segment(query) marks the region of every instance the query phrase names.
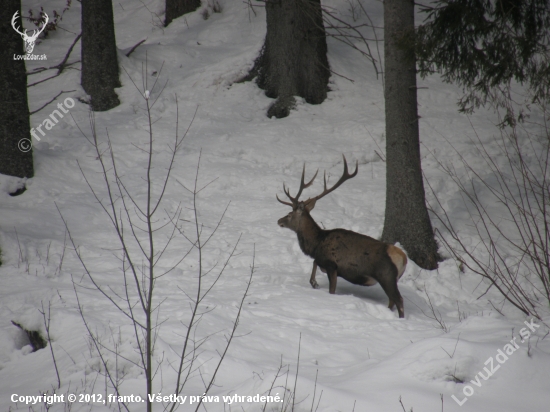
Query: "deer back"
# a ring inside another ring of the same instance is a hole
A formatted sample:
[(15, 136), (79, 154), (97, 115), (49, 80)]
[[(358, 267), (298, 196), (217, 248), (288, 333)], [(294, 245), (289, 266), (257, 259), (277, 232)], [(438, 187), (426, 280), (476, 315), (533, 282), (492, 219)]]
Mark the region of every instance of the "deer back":
[(385, 243), (368, 236), (344, 229), (327, 230), (322, 240), (318, 244), (313, 256), (318, 266), (326, 270), (333, 268), (337, 270), (339, 276), (355, 284), (365, 284), (372, 278), (378, 281), (380, 276), (388, 272), (392, 272), (393, 262), (388, 253), (389, 245)]

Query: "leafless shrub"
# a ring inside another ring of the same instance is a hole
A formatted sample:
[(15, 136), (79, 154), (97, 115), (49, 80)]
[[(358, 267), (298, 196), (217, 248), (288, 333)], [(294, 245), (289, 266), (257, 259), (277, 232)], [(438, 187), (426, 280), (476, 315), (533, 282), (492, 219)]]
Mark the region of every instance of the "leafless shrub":
[(425, 316), (435, 321), (437, 325), (437, 327), (442, 329), (446, 333), (450, 332), (450, 327), (446, 323), (443, 318), (439, 310), (435, 308), (433, 304), (425, 284), (424, 288), (430, 309), (429, 313), (425, 313), (424, 310), (413, 302), (412, 302), (423, 314)]
[[(282, 400), (280, 404), (269, 409), (267, 401), (262, 407), (261, 412), (292, 412), (308, 410), (306, 402), (309, 404), (309, 394), (301, 399), (297, 399), (297, 394), (298, 380), (300, 373), (301, 333), (300, 335), (296, 363), (296, 369), (294, 375), (294, 382), (289, 384), (290, 374), (290, 365), (283, 365), (282, 357), (278, 370), (272, 381), (269, 390), (265, 393), (269, 396), (276, 390), (283, 390), (283, 395)], [(315, 376), (313, 392), (311, 399), (311, 404), (309, 407), (309, 412), (317, 412), (322, 399), (323, 392), (322, 390), (317, 398), (318, 369)], [(280, 385), (276, 385), (277, 381), (284, 377), (284, 384)], [(352, 412), (355, 412), (355, 400)]]
[[(143, 186), (133, 191), (125, 174), (120, 168), (109, 134), (102, 139), (97, 130), (94, 115), (90, 116), (91, 136), (87, 138), (94, 150), (103, 182), (102, 188), (94, 186), (85, 169), (79, 164), (82, 175), (97, 203), (109, 220), (113, 235), (119, 246), (113, 253), (120, 263), (119, 282), (104, 284), (81, 251), (66, 219), (58, 208), (70, 241), (84, 270), (84, 280), (73, 279), (78, 311), (89, 336), (90, 354), (95, 360), (92, 370), (104, 377), (105, 393), (120, 395), (129, 368), (137, 368), (142, 371), (147, 396), (144, 400), (148, 412), (152, 411), (153, 403), (149, 395), (155, 395), (154, 383), (160, 381), (160, 387), (172, 386), (169, 393), (179, 396), (188, 382), (199, 375), (204, 385), (202, 392), (208, 394), (235, 334), (242, 308), (250, 286), (254, 269), (253, 261), (247, 284), (237, 307), (237, 312), (226, 336), (226, 341), (214, 362), (213, 372), (206, 376), (202, 372), (201, 347), (212, 336), (201, 337), (198, 332), (199, 322), (213, 310), (205, 306), (204, 299), (213, 290), (236, 251), (238, 240), (220, 265), (207, 266), (204, 259), (207, 255), (206, 247), (221, 225), (227, 206), (216, 225), (209, 233), (199, 218), (198, 194), (210, 183), (201, 186), (199, 177), (200, 157), (191, 189), (179, 182), (191, 195), (191, 229), (183, 231), (181, 215), (184, 208), (180, 205), (170, 212), (165, 199), (166, 192), (171, 185), (176, 156), (189, 129), (181, 136), (178, 132), (177, 97), (176, 102), (176, 133), (169, 146), (169, 159), (163, 163), (165, 173), (160, 179), (154, 177), (161, 168), (155, 154), (159, 139), (155, 136), (152, 110), (165, 87), (157, 86), (161, 71), (150, 88), (145, 76), (142, 91), (130, 77), (142, 97), (145, 114), (147, 138), (144, 144), (135, 143), (134, 148), (144, 159)], [(154, 350), (164, 320), (160, 312), (164, 301), (158, 295), (157, 288), (165, 276), (177, 268), (184, 260), (196, 257), (196, 272), (187, 274), (186, 286), (180, 288), (182, 300), (189, 306), (190, 316), (188, 323), (181, 323), (182, 349), (169, 355), (177, 358), (166, 361), (175, 374), (175, 382), (165, 382), (161, 376), (165, 354)], [(103, 331), (96, 330), (83, 307), (79, 295), (84, 289), (97, 291), (128, 323)], [(182, 251), (178, 262), (163, 263), (165, 254), (179, 235), (189, 242), (188, 249)], [(130, 357), (122, 350), (123, 340), (130, 341), (135, 350)], [(177, 408), (177, 402), (164, 405), (165, 410), (172, 411)], [(129, 405), (119, 401), (118, 409), (129, 410)], [(201, 408), (202, 398), (195, 408)], [(142, 72), (148, 73), (146, 66)]]
[(544, 119), (542, 124), (517, 123), (508, 128), (500, 128), (494, 147), (490, 148), (476, 133), (472, 142), (478, 150), (483, 164), (477, 168), (456, 149), (454, 153), (465, 171), (460, 171), (453, 165), (445, 164), (434, 155), (441, 168), (456, 185), (464, 206), (473, 224), (479, 243), (472, 245), (462, 235), (462, 231), (453, 220), (444, 205), (431, 186), (434, 202), (430, 208), (442, 227), (436, 231), (439, 239), (451, 255), (470, 271), (481, 276), (488, 284), (487, 289), (482, 296), (491, 288), (497, 289), (505, 300), (525, 314), (541, 319), (543, 309), (547, 309), (550, 302), (550, 167), (550, 131), (546, 122), (549, 114), (545, 107), (539, 106)]
[[(59, 25), (64, 15), (70, 8), (72, 4), (72, 0), (66, 0), (65, 6), (60, 13), (54, 9), (50, 15), (51, 17), (49, 21), (41, 34), (42, 37), (45, 38), (49, 36), (49, 32), (56, 31), (60, 27)], [(40, 6), (40, 10), (36, 16), (32, 8), (28, 10), (28, 16), (23, 17), (25, 18), (33, 23), (37, 28), (41, 26), (45, 21), (45, 15), (44, 8)]]
[[(323, 14), (323, 23), (326, 30), (327, 37), (331, 37), (357, 51), (372, 64), (377, 76), (382, 74), (381, 70), (378, 66), (381, 62), (381, 53), (379, 45), (384, 40), (380, 37), (384, 28), (375, 26), (369, 14), (364, 7), (361, 0), (348, 0), (352, 21), (350, 22), (336, 10), (327, 6), (322, 6)], [(374, 42), (376, 49), (376, 58), (371, 48), (371, 42)], [(364, 31), (371, 31), (371, 37), (369, 37)], [(384, 87), (384, 79), (381, 75), (382, 84)]]

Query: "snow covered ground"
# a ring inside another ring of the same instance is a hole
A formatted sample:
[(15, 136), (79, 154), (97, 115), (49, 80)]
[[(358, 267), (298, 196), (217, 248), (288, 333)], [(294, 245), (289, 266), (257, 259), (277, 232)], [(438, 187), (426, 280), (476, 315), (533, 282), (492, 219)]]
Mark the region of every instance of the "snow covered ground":
[[(367, 60), (333, 39), (329, 39), (329, 59), (333, 72), (328, 99), (316, 107), (301, 101), (289, 117), (277, 121), (264, 115), (272, 101), (253, 83), (235, 83), (251, 66), (262, 45), (265, 32), (265, 12), (258, 4), (253, 11), (241, 0), (219, 0), (223, 10), (204, 21), (200, 11), (174, 21), (168, 28), (161, 27), (163, 1), (114, 1), (115, 23), (121, 70), (120, 107), (95, 115), (98, 134), (105, 148), (107, 130), (126, 189), (141, 203), (145, 200), (146, 157), (143, 151), (147, 138), (143, 98), (130, 81), (166, 84), (163, 93), (153, 90), (155, 151), (153, 172), (154, 194), (160, 192), (176, 127), (176, 95), (178, 100), (180, 134), (193, 122), (176, 157), (172, 183), (168, 185), (159, 221), (169, 228), (158, 232), (158, 245), (165, 243), (171, 226), (167, 216), (181, 207), (180, 224), (185, 234), (194, 235), (192, 197), (182, 186), (193, 187), (200, 157), (199, 186), (210, 183), (197, 197), (197, 212), (206, 237), (211, 233), (227, 206), (221, 225), (202, 253), (205, 270), (217, 265), (208, 283), (240, 241), (221, 278), (203, 303), (204, 314), (194, 338), (208, 338), (198, 350), (198, 366), (181, 394), (200, 396), (230, 332), (254, 262), (253, 280), (243, 306), (237, 332), (209, 394), (221, 400), (204, 404), (207, 411), (260, 411), (263, 403), (222, 402), (224, 395), (267, 395), (281, 363), (290, 371), (276, 381), (273, 394), (296, 389), (296, 411), (441, 411), (547, 411), (550, 404), (550, 338), (544, 325), (522, 315), (492, 290), (480, 298), (487, 286), (473, 273), (461, 273), (454, 259), (444, 260), (437, 271), (425, 271), (410, 262), (399, 286), (404, 299), (405, 320), (387, 309), (387, 298), (379, 286), (361, 287), (339, 280), (336, 295), (329, 295), (327, 278), (318, 274), (319, 290), (309, 287), (311, 260), (300, 252), (295, 233), (279, 228), (275, 222), (290, 210), (275, 200), (285, 182), (295, 193), (304, 161), (310, 177), (319, 167), (334, 181), (342, 174), (342, 152), (350, 163), (359, 162), (359, 175), (319, 202), (311, 215), (325, 228), (341, 227), (379, 238), (384, 218), (385, 166), (376, 153), (385, 150), (383, 86)], [(92, 286), (66, 235), (62, 215), (88, 267), (101, 285), (120, 292), (123, 284), (119, 247), (113, 228), (86, 183), (83, 172), (102, 201), (108, 197), (97, 155), (78, 128), (90, 135), (88, 107), (76, 99), (84, 95), (77, 69), (29, 89), (29, 107), (34, 111), (62, 90), (67, 91), (57, 101), (72, 97), (77, 105), (40, 142), (34, 141), (35, 177), (27, 182), (28, 191), (17, 197), (7, 195), (18, 181), (0, 175), (0, 245), (2, 252), (0, 303), (0, 410), (47, 410), (43, 403), (32, 407), (11, 401), (11, 396), (36, 396), (59, 386), (49, 348), (32, 353), (23, 333), (11, 321), (45, 332), (42, 310), (50, 308), (50, 333), (61, 382), (57, 394), (104, 395), (106, 386), (97, 352), (93, 350), (79, 311), (73, 283), (88, 325), (107, 347), (116, 347), (120, 357), (110, 356), (123, 379), (120, 394), (146, 396), (143, 372), (132, 363), (138, 360), (131, 322)], [(437, 162), (457, 160), (451, 144), (474, 165), (482, 165), (478, 150), (470, 141), (475, 132), (492, 148), (497, 134), (495, 114), (481, 110), (469, 118), (458, 114), (455, 103), (461, 91), (433, 77), (419, 81), (419, 106), (423, 172), (469, 244), (478, 243), (476, 230), (461, 204), (460, 194)], [(179, 233), (158, 262), (157, 273), (178, 266), (156, 282), (155, 301), (160, 305), (158, 337), (155, 356), (160, 363), (155, 380), (155, 393), (174, 393), (175, 367), (191, 313), (189, 296), (197, 285), (197, 253), (193, 252), (179, 264), (190, 243)], [(80, 28), (80, 4), (74, 1), (56, 32), (36, 46), (35, 53), (46, 53), (49, 66), (60, 62)], [(105, 411), (110, 405), (77, 402), (71, 405), (55, 403), (49, 411)], [(23, 10), (43, 6), (46, 12), (63, 9), (64, 0), (37, 1), (23, 1)], [(381, 2), (364, 0), (376, 25), (381, 25)], [(55, 108), (56, 101), (31, 117), (32, 126), (40, 124)], [(332, 0), (326, 3), (348, 18), (348, 1)], [(321, 178), (304, 195), (313, 195), (322, 190)], [(129, 58), (124, 55), (135, 43), (147, 39)], [(29, 77), (29, 83), (54, 74), (50, 71)], [(131, 411), (144, 411), (143, 403), (128, 403)], [(178, 410), (195, 410), (188, 400)], [(28, 71), (46, 62), (28, 62)], [(522, 342), (522, 327), (532, 335)], [(79, 59), (78, 45), (69, 61)], [(493, 302), (506, 317), (498, 313), (489, 302)], [(441, 322), (433, 320), (432, 306)]]

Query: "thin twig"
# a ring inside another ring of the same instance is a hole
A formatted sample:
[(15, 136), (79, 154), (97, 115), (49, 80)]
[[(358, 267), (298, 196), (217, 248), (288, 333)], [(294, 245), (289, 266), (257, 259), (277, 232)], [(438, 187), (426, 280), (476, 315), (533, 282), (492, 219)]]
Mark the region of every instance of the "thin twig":
[(51, 311), (51, 302), (48, 302), (48, 313), (46, 317), (46, 312), (42, 301), (41, 303), (42, 310), (38, 311), (43, 315), (43, 321), (46, 332), (46, 334), (50, 349), (58, 383), (57, 389), (60, 389), (61, 385), (61, 381), (58, 367), (51, 339), (50, 331)]

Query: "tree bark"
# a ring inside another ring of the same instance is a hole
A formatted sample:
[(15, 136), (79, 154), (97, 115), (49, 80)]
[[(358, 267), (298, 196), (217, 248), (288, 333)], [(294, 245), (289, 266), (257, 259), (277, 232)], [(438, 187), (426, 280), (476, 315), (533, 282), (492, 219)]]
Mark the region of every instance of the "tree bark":
[(267, 32), (262, 51), (251, 72), (251, 77), (257, 76), (257, 85), (266, 91), (266, 96), (278, 99), (268, 110), (268, 116), (280, 118), (287, 117), (295, 102), (294, 96), (303, 97), (309, 104), (321, 104), (327, 96), (330, 71), (327, 56), (327, 47), (320, 0), (267, 0), (265, 4), (266, 8)]
[(91, 96), (91, 108), (95, 111), (105, 111), (118, 106), (120, 102), (113, 88), (120, 87), (119, 74), (112, 4), (112, 0), (82, 0), (82, 29), (81, 50), (82, 68), (81, 83), (87, 94)]
[(384, 0), (385, 71), (386, 159), (386, 200), (385, 219), (382, 240), (388, 243), (400, 242), (407, 252), (409, 257), (419, 266), (426, 269), (437, 269), (439, 257), (431, 223), (426, 206), (420, 155), (417, 103), (416, 72), (416, 60), (414, 50), (414, 2), (410, 0)]
[(194, 11), (198, 9), (201, 5), (201, 0), (166, 0), (165, 7), (166, 5), (165, 20), (165, 26), (167, 26), (175, 19), (183, 15)]
[[(20, 56), (25, 54), (22, 37), (11, 27), (12, 17), (17, 10), (21, 17), (21, 0), (7, 0), (0, 8), (0, 64), (0, 174), (30, 178), (34, 175), (30, 128), (29, 110), (27, 96), (27, 82), (25, 60), (14, 60), (14, 55)], [(22, 28), (22, 21), (18, 19), (19, 27)]]

